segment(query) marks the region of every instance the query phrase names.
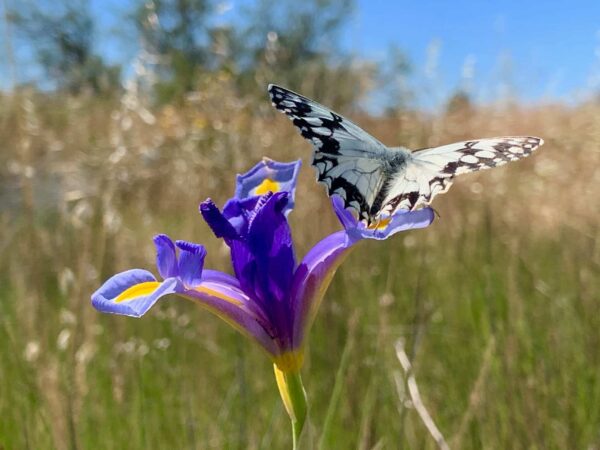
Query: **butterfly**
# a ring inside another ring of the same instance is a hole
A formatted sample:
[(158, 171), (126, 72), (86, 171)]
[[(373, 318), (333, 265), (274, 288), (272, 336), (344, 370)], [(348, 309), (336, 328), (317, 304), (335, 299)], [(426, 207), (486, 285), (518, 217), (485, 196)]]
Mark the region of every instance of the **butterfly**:
[(498, 137), (465, 141), (442, 146), (411, 151), (402, 147), (389, 148), (349, 120), (320, 104), (290, 90), (272, 84), (267, 87), (274, 107), (288, 116), (304, 138), (312, 142), (314, 149), (312, 164), (318, 171), (318, 181), (326, 185), (329, 195), (339, 195), (344, 201), (345, 207), (354, 209), (362, 219), (372, 224), (401, 210), (414, 210), (430, 203), (437, 194), (446, 193), (456, 175), (496, 167), (528, 156), (544, 143), (541, 138), (529, 136)]

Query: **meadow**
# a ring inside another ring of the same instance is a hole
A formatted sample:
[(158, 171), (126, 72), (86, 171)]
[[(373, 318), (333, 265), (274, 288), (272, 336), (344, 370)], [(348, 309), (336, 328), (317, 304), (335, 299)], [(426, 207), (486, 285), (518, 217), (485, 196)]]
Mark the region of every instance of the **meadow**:
[[(233, 193), (235, 174), (246, 171), (265, 155), (284, 162), (301, 157), (304, 164), (291, 220), (298, 256), (339, 226), (310, 165), (310, 147), (283, 116), (272, 110), (266, 94), (260, 99), (233, 96), (230, 82), (225, 75), (208, 81), (182, 103), (151, 108), (133, 87), (115, 98), (54, 96), (23, 90), (0, 99), (0, 449), (281, 449), (290, 447), (289, 423), (274, 383), (272, 365), (261, 351), (211, 314), (176, 297), (165, 299), (142, 320), (100, 314), (90, 306), (90, 295), (111, 274), (133, 267), (154, 269), (153, 235), (160, 232), (207, 245), (209, 267), (229, 271), (228, 254), (197, 213), (198, 203), (210, 196), (220, 205)], [(466, 106), (436, 114), (404, 112), (380, 118), (340, 110), (387, 144), (421, 148), (470, 138), (526, 134), (542, 136), (547, 143), (531, 158), (487, 172), (463, 176), (433, 204), (439, 216), (430, 228), (398, 234), (386, 242), (361, 242), (340, 267), (326, 295), (311, 335), (303, 376), (310, 404), (306, 448), (341, 449), (437, 448), (412, 405), (393, 345), (403, 339), (423, 400), (452, 449), (559, 448), (600, 449), (600, 144), (600, 104), (591, 102), (572, 107), (555, 104), (526, 107), (517, 103), (482, 107)]]

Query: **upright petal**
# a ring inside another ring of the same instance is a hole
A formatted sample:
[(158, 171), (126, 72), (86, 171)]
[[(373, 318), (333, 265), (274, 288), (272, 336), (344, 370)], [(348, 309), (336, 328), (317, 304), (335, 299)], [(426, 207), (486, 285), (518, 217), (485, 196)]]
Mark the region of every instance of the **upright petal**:
[(295, 188), (301, 165), (301, 160), (289, 163), (280, 163), (264, 157), (263, 160), (256, 165), (246, 173), (237, 176), (235, 198), (242, 199), (265, 194), (269, 192), (275, 193), (280, 192), (289, 192), (289, 201), (285, 207), (284, 214), (293, 209), (294, 203)]
[(230, 252), (232, 267), (243, 291), (256, 300), (262, 300), (262, 297), (257, 297), (256, 292), (257, 292), (256, 281), (257, 265), (255, 256), (251, 251), (246, 241), (238, 240), (230, 242)]
[(92, 305), (101, 312), (111, 313), (135, 317), (141, 317), (163, 296), (177, 292), (178, 284), (177, 279), (169, 278), (162, 282), (158, 282), (150, 272), (139, 269), (133, 269), (115, 275), (105, 282), (92, 296)]
[(275, 296), (278, 301), (282, 301), (288, 296), (295, 264), (295, 259), (290, 228), (284, 213), (288, 197), (287, 192), (275, 193), (270, 199), (266, 196), (261, 199), (266, 199), (265, 203), (257, 212), (250, 225), (247, 239), (250, 250), (256, 259), (260, 269), (258, 273), (262, 287), (266, 291)]
[(183, 283), (186, 288), (192, 288), (197, 286), (200, 284), (206, 251), (204, 246), (190, 242), (178, 240), (176, 244), (180, 251), (178, 267), (179, 278)]
[(240, 200), (236, 198), (231, 199), (226, 202), (223, 209), (223, 215), (235, 229), (240, 236), (246, 236), (248, 231), (250, 213), (256, 208), (256, 205), (260, 197), (252, 197), (250, 198)]
[(172, 241), (167, 235), (159, 234), (154, 237), (153, 239), (156, 249), (157, 254), (156, 259), (156, 263), (158, 271), (162, 278), (177, 277), (178, 271), (175, 246)]

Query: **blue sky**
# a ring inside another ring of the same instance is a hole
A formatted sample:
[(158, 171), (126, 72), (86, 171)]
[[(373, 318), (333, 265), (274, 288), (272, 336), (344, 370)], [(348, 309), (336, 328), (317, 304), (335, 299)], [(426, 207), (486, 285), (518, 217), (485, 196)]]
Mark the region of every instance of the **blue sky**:
[[(351, 46), (361, 54), (385, 58), (385, 44), (396, 43), (406, 51), (415, 68), (415, 78), (425, 79), (433, 77), (436, 88), (446, 92), (461, 86), (464, 74), (472, 76), (469, 83), (476, 97), (485, 100), (493, 97), (496, 86), (508, 81), (515, 94), (526, 101), (557, 100), (571, 102), (579, 100), (593, 89), (600, 87), (597, 78), (600, 74), (600, 1), (517, 1), (513, 0), (495, 1), (403, 1), (359, 0), (349, 39)], [(426, 67), (432, 65), (432, 59), (436, 61), (434, 75)]]
[[(435, 106), (459, 87), (467, 88), (476, 99), (483, 102), (495, 100), (501, 92), (509, 92), (526, 102), (551, 101), (578, 102), (600, 87), (600, 1), (585, 0), (569, 2), (552, 0), (538, 1), (513, 0), (495, 1), (436, 1), (430, 0), (408, 1), (356, 0), (356, 7), (342, 37), (344, 49), (359, 58), (385, 62), (389, 45), (396, 45), (406, 53), (413, 67), (410, 85), (419, 92), (418, 101), (424, 106)], [(119, 39), (135, 39), (119, 27), (119, 21), (129, 2), (114, 0), (92, 0), (93, 9), (99, 21), (99, 48), (114, 60), (127, 63), (135, 52), (133, 47), (121, 47)], [(233, 21), (243, 5), (253, 0), (231, 0), (220, 20)], [(16, 56), (24, 68), (30, 57), (22, 51)], [(4, 74), (0, 76), (0, 85), (6, 85), (8, 72), (0, 65)]]

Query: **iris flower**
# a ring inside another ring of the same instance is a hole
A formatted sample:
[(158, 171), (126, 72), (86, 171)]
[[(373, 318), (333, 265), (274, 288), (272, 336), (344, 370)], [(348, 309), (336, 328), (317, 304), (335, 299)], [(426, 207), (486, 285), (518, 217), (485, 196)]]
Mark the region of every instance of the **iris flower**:
[(428, 208), (413, 212), (400, 212), (369, 228), (343, 207), (343, 200), (334, 196), (331, 203), (344, 229), (328, 236), (315, 245), (300, 262), (296, 261), (291, 232), (287, 218), (293, 207), (296, 182), (301, 162), (281, 163), (265, 159), (244, 175), (238, 175), (235, 196), (226, 203), (221, 211), (210, 198), (200, 204), (200, 212), (216, 237), (224, 240), (230, 250), (234, 276), (217, 271), (204, 269), (205, 249), (201, 245), (184, 241), (173, 241), (165, 235), (155, 236), (157, 271), (164, 281), (158, 281), (148, 270), (134, 269), (120, 273), (107, 280), (92, 296), (92, 306), (103, 312), (139, 317), (143, 315), (164, 295), (175, 294), (195, 301), (224, 320), (263, 348), (273, 361), (276, 379), (283, 402), (292, 421), (294, 449), (304, 424), (306, 413), (306, 397), (300, 376), (307, 334), (326, 290), (336, 270), (350, 249), (362, 239), (384, 239), (400, 231), (429, 226), (434, 217), (432, 210)]

